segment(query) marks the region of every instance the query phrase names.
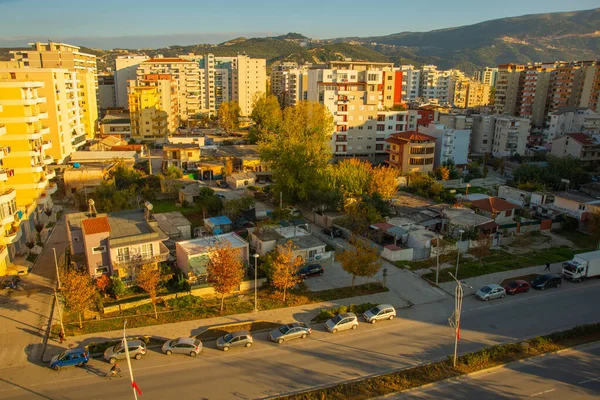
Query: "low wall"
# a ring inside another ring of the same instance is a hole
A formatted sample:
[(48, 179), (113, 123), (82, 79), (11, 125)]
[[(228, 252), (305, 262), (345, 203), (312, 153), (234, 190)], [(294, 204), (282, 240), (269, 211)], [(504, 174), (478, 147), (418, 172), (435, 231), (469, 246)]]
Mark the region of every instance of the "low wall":
[(413, 261), (413, 249), (409, 248), (405, 249), (392, 251), (384, 247), (381, 254), (381, 257), (387, 260), (392, 262), (399, 261)]
[[(162, 301), (185, 296), (190, 295), (201, 297), (213, 297), (217, 296), (212, 286), (207, 285), (205, 286), (200, 286), (194, 287), (193, 285), (191, 292), (181, 292), (160, 296), (159, 301)], [(150, 304), (151, 302), (150, 298), (147, 298), (139, 300), (120, 304), (109, 306), (104, 306), (104, 314), (108, 314), (125, 310), (138, 307), (146, 304)], [(241, 283), (238, 289), (233, 292), (234, 294), (249, 291), (254, 289), (254, 280), (248, 280)], [(266, 283), (267, 279), (265, 278), (261, 278), (257, 280), (257, 287), (260, 288)]]

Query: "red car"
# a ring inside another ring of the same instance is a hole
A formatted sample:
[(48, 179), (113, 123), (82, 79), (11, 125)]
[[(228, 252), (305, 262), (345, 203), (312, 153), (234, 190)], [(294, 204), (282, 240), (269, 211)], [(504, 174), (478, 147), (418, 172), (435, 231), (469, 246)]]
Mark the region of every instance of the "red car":
[(527, 282), (523, 280), (516, 280), (509, 283), (505, 286), (505, 290), (507, 294), (513, 295), (522, 292), (528, 292), (530, 288), (530, 284)]

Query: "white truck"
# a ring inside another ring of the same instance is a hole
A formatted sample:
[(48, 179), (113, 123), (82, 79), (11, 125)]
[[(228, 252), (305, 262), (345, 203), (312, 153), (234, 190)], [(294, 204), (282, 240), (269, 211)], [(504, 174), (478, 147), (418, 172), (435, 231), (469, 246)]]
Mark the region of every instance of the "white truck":
[(572, 260), (563, 263), (563, 267), (562, 274), (563, 278), (576, 282), (580, 282), (584, 279), (595, 277), (600, 277), (600, 250), (596, 251), (578, 254), (575, 254)]

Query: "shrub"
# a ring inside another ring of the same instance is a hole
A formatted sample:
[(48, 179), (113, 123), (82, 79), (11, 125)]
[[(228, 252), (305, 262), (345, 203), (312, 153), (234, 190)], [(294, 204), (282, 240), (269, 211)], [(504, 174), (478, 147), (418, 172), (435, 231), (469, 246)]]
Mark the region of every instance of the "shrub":
[(111, 277), (111, 294), (117, 298), (125, 294), (126, 290), (125, 284), (123, 282), (119, 277)]
[(343, 305), (335, 308), (327, 309), (321, 309), (318, 315), (313, 318), (313, 322), (320, 322), (325, 321), (334, 316), (338, 314), (342, 314), (348, 312), (354, 313), (358, 316), (364, 314), (362, 313), (377, 305), (372, 303), (362, 303), (364, 304), (354, 305), (352, 304), (347, 306)]

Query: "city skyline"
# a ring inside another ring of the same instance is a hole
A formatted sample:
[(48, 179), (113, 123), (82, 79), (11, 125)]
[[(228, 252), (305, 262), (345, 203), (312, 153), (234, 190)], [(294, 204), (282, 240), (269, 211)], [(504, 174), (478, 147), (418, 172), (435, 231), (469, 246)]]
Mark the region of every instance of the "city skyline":
[[(0, 12), (11, 17), (0, 26), (0, 47), (26, 46), (28, 42), (50, 39), (89, 47), (104, 48), (157, 48), (171, 45), (216, 44), (239, 37), (255, 37), (276, 36), (290, 32), (296, 32), (315, 39), (325, 39), (356, 36), (361, 37), (387, 35), (407, 31), (422, 32), (473, 24), (495, 19), (532, 14), (575, 11), (594, 8), (598, 3), (588, 0), (580, 0), (567, 5), (556, 0), (522, 3), (513, 0), (481, 9), (471, 0), (464, 1), (460, 6), (437, 0), (429, 3), (426, 18), (420, 8), (408, 9), (400, 4), (385, 5), (385, 15), (398, 15), (397, 22), (384, 23), (378, 18), (365, 18), (365, 10), (361, 7), (348, 7), (348, 3), (336, 0), (325, 3), (306, 1), (300, 6), (267, 0), (257, 4), (240, 0), (231, 0), (228, 9), (236, 9), (235, 14), (227, 14), (219, 4), (206, 4), (200, 8), (197, 4), (187, 0), (175, 0), (170, 2), (167, 10), (158, 0), (149, 0), (142, 5), (108, 0), (100, 4), (87, 4), (83, 8), (80, 1), (64, 0), (60, 9), (51, 3), (38, 0), (0, 0)], [(159, 19), (160, 23), (147, 23)]]

